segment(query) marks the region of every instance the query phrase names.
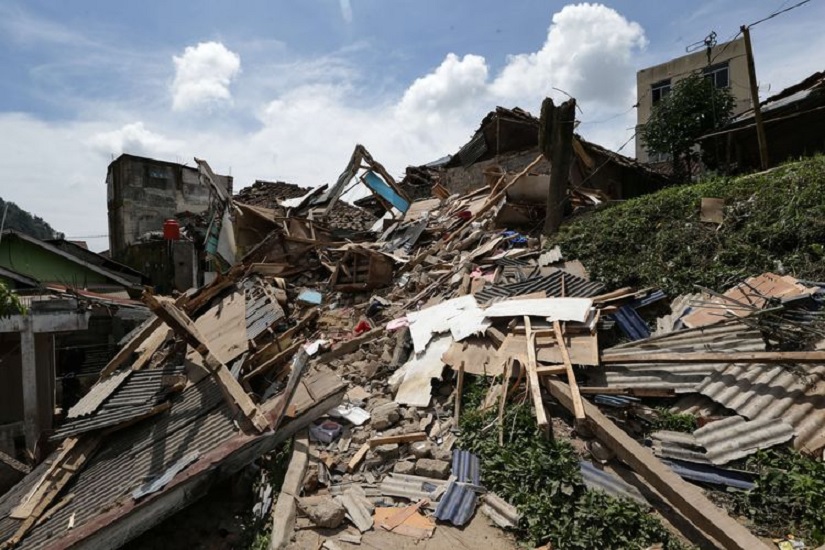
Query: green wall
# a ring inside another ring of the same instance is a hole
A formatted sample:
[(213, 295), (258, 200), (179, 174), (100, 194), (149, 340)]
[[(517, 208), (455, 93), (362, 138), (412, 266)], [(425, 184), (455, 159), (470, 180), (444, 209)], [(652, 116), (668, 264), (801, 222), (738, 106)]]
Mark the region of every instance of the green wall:
[(43, 249), (29, 242), (12, 235), (4, 235), (0, 244), (0, 265), (37, 279), (45, 283), (56, 283), (74, 286), (85, 286), (89, 284), (104, 284), (110, 282), (106, 277), (55, 253)]

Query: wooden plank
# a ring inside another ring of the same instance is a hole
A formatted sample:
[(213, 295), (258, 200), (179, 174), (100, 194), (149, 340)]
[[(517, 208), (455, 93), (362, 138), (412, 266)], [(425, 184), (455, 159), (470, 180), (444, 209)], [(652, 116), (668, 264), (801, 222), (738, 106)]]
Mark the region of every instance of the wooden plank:
[(553, 325), (559, 348), (561, 352), (567, 374), (567, 377), (573, 403), (574, 416), (578, 420), (582, 420), (586, 417), (581, 397), (573, 368), (564, 341), (564, 335), (559, 321), (554, 321)]
[(579, 387), (580, 394), (626, 395), (641, 397), (672, 397), (676, 395), (674, 389), (654, 388), (626, 388), (604, 387)]
[[(731, 550), (767, 550), (767, 546), (744, 527), (707, 499), (698, 488), (682, 479), (653, 455), (651, 451), (639, 443), (617, 426), (595, 406), (585, 401), (586, 423), (594, 435), (623, 461), (667, 499), (670, 504), (678, 510), (698, 528), (714, 539), (725, 548)], [(560, 381), (545, 377), (544, 383), (549, 392), (566, 408), (572, 412), (574, 407), (569, 386)]]
[(503, 420), (511, 373), (512, 373), (512, 357), (505, 362), (504, 373), (502, 380), (502, 389), (499, 403), (497, 420), (499, 432), (498, 433), (498, 440), (499, 446), (503, 446), (503, 441), (504, 429)]
[(550, 365), (548, 366), (538, 366), (536, 371), (539, 376), (556, 375), (567, 374), (567, 369), (565, 365)]
[(429, 499), (425, 498), (412, 505), (406, 507), (387, 519), (381, 523), (381, 527), (389, 531), (393, 530), (400, 525), (417, 512), (422, 507), (429, 504)]
[(99, 380), (101, 380), (119, 368), (140, 346), (146, 339), (162, 326), (163, 322), (160, 318), (156, 317), (148, 323), (131, 339), (126, 343), (101, 371)]
[(229, 364), (236, 358), (248, 349), (246, 325), (246, 301), (243, 293), (236, 291), (224, 297), (215, 305), (200, 316), (194, 323), (205, 342), (209, 342), (210, 351), (224, 364)]
[(370, 449), (381, 445), (414, 442), (426, 440), (428, 435), (424, 432), (415, 432), (413, 433), (371, 438), (368, 443)]
[(144, 293), (144, 300), (151, 309), (185, 341), (194, 348), (204, 359), (204, 365), (217, 380), (225, 398), (233, 408), (239, 409), (249, 421), (254, 428), (259, 432), (267, 430), (270, 426), (268, 421), (244, 390), (236, 379), (232, 376), (227, 367), (214, 356), (206, 342), (191, 319), (170, 300), (158, 298), (148, 293)]
[(461, 361), (458, 366), (457, 375), (456, 394), (454, 412), (454, 425), (459, 426), (460, 415), (461, 411), (461, 406), (464, 377), (464, 361)]
[(295, 497), (299, 496), (303, 485), (303, 480), (309, 460), (309, 439), (306, 431), (303, 431), (293, 439), (293, 451), (284, 480), (281, 491), (272, 509), (272, 525), (269, 550), (280, 550), (288, 545), (293, 533), (296, 515), (296, 506)]
[(535, 336), (532, 332), (531, 324), (529, 316), (524, 316), (524, 321), (527, 339), (527, 354), (526, 369), (528, 377), (528, 383), (536, 415), (537, 425), (542, 432), (549, 435), (549, 423), (543, 403), (541, 393), (541, 388), (537, 371), (537, 367), (535, 343)]
[(361, 345), (379, 337), (385, 332), (385, 327), (382, 325), (346, 342), (341, 343), (339, 346), (324, 354), (318, 357), (314, 362), (321, 363), (325, 363), (343, 356), (357, 350)]
[(257, 368), (242, 377), (242, 383), (247, 383), (252, 379), (268, 372), (274, 368), (282, 365), (297, 352), (300, 347), (300, 343), (295, 343), (290, 347), (274, 357), (270, 359)]
[(351, 459), (347, 465), (347, 472), (351, 473), (355, 471), (358, 467), (370, 449), (371, 448), (369, 443), (365, 443), (355, 454)]
[(602, 356), (601, 360), (602, 364), (631, 364), (654, 363), (677, 363), (684, 364), (707, 363), (768, 363), (772, 364), (783, 363), (825, 363), (825, 351), (777, 352), (767, 351), (765, 352), (698, 352), (680, 353), (668, 352), (641, 354), (612, 354), (608, 356)]

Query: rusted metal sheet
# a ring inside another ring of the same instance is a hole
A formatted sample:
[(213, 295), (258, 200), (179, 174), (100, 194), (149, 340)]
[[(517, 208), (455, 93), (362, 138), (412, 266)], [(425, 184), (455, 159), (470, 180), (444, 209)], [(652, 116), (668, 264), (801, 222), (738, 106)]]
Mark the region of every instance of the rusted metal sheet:
[(67, 419), (72, 419), (88, 415), (94, 413), (109, 396), (118, 389), (121, 384), (126, 380), (133, 371), (129, 367), (114, 374), (100, 383), (94, 385), (87, 394), (76, 403), (68, 412)]

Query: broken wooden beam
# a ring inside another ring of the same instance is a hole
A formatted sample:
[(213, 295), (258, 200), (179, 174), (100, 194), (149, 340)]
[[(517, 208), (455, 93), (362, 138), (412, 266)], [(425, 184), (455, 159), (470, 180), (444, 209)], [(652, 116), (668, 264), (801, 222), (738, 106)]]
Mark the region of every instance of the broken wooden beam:
[(385, 326), (380, 326), (369, 331), (359, 336), (340, 344), (332, 350), (321, 355), (315, 359), (315, 363), (326, 363), (330, 361), (341, 357), (357, 350), (361, 345), (379, 337), (385, 332)]
[(532, 331), (531, 322), (529, 316), (523, 316), (527, 339), (527, 355), (526, 368), (529, 388), (536, 415), (536, 419), (539, 430), (549, 436), (549, 423), (543, 403), (541, 393), (541, 388), (537, 371), (537, 365), (535, 343), (535, 335)]
[(156, 315), (160, 318), (177, 334), (188, 344), (192, 346), (204, 359), (204, 365), (217, 381), (227, 402), (234, 408), (240, 410), (254, 428), (260, 432), (269, 429), (270, 424), (240, 384), (232, 375), (227, 367), (217, 359), (191, 319), (170, 300), (159, 298), (149, 293), (144, 293), (144, 301)]
[(825, 351), (799, 351), (795, 352), (781, 351), (749, 352), (721, 352), (667, 352), (638, 354), (640, 353), (619, 353), (602, 356), (601, 360), (602, 364), (632, 364), (655, 363), (678, 363), (682, 364), (701, 363), (768, 363), (772, 364), (813, 363), (825, 363)]
[(347, 465), (347, 472), (352, 473), (357, 469), (361, 462), (365, 457), (367, 453), (371, 448), (369, 443), (365, 443), (355, 454), (351, 459)]
[(309, 441), (307, 432), (304, 431), (294, 437), (292, 454), (280, 493), (272, 509), (272, 528), (269, 546), (269, 550), (280, 550), (287, 547), (293, 534), (296, 515), (296, 497), (300, 496), (303, 485), (303, 480), (309, 461)]
[(585, 417), (585, 412), (579, 389), (564, 339), (564, 335), (559, 321), (554, 321), (553, 326), (558, 346), (562, 356), (567, 376), (568, 384), (571, 394), (574, 415), (577, 421), (582, 421)]
[[(624, 462), (667, 499), (669, 503), (700, 529), (728, 550), (755, 550), (768, 548), (763, 542), (725, 512), (707, 499), (697, 487), (685, 481), (664, 464), (648, 449), (631, 437), (608, 418), (594, 405), (585, 400), (584, 405), (586, 417), (585, 422), (597, 439), (613, 451), (619, 459)], [(555, 399), (572, 412), (574, 407), (569, 387), (562, 382), (551, 378), (544, 378), (545, 386)]]
[(130, 339), (107, 364), (101, 371), (99, 380), (103, 379), (116, 370), (131, 357), (131, 356), (149, 336), (153, 334), (164, 323), (160, 318), (156, 317), (145, 324), (141, 330)]

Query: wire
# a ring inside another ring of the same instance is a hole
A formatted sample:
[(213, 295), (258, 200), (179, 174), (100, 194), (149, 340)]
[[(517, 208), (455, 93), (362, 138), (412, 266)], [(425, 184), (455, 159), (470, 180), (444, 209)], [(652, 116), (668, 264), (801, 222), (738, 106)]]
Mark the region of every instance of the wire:
[(779, 10), (762, 19), (748, 25), (746, 26), (749, 28), (771, 19), (785, 13), (802, 6), (810, 2), (812, 0), (803, 0), (796, 4), (787, 8)]

